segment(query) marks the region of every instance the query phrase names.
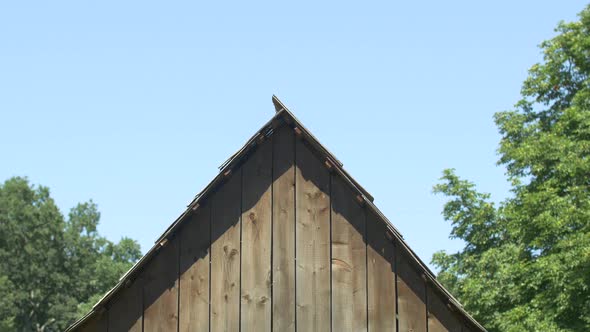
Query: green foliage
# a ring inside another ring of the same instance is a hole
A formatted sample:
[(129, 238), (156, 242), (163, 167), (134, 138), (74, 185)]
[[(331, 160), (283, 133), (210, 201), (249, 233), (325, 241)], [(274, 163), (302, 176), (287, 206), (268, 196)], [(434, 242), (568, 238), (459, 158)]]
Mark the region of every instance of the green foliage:
[(446, 195), (449, 199), (444, 208), (443, 215), (453, 226), (451, 237), (463, 239), (466, 244), (465, 249), (453, 254), (438, 251), (431, 262), (440, 269), (439, 278), (490, 331), (590, 331), (590, 40), (590, 6), (580, 13), (580, 21), (559, 24), (556, 37), (541, 44), (545, 61), (532, 67), (522, 89), (522, 97), (513, 110), (497, 113), (495, 121), (502, 136), (499, 147), (500, 165), (506, 166), (508, 179), (512, 182), (512, 195), (496, 207), (488, 194), (478, 192), (473, 183), (460, 179), (453, 170), (446, 170), (434, 191)]
[(135, 241), (125, 238), (115, 244), (100, 236), (96, 230), (100, 216), (95, 205), (92, 201), (78, 205), (71, 210), (67, 219), (61, 214), (51, 197), (48, 188), (41, 186), (37, 187), (31, 186), (25, 178), (10, 178), (0, 185), (0, 331), (62, 331), (74, 320), (79, 317), (82, 309), (89, 309), (100, 296), (116, 283), (118, 279), (141, 255), (139, 246)]

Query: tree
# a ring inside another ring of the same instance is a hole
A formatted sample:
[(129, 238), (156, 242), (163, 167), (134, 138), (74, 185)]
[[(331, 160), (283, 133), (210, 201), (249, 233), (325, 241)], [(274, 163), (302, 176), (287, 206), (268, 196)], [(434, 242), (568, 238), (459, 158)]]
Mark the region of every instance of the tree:
[(579, 21), (559, 24), (556, 30), (558, 35), (540, 45), (544, 55), (543, 61), (532, 66), (521, 90), (522, 97), (513, 110), (497, 113), (494, 118), (502, 137), (498, 149), (500, 158), (498, 164), (506, 167), (506, 174), (512, 185), (510, 197), (498, 204), (492, 202), (489, 194), (478, 192), (474, 184), (458, 177), (453, 170), (445, 170), (439, 184), (434, 187), (434, 192), (446, 195), (449, 199), (444, 207), (443, 217), (453, 225), (451, 237), (462, 239), (466, 247), (456, 253), (437, 252), (431, 261), (440, 271), (438, 277), (459, 299), (468, 310), (491, 331), (590, 331), (590, 39), (590, 6), (579, 13)]
[(75, 319), (79, 317), (81, 310), (89, 308), (96, 299), (116, 283), (118, 279), (141, 255), (139, 245), (131, 239), (125, 238), (114, 244), (98, 234), (97, 227), (100, 217), (97, 207), (92, 201), (79, 204), (71, 210), (66, 220), (60, 212), (46, 187), (30, 185), (27, 179), (16, 177), (8, 180), (0, 185), (0, 331), (62, 331)]

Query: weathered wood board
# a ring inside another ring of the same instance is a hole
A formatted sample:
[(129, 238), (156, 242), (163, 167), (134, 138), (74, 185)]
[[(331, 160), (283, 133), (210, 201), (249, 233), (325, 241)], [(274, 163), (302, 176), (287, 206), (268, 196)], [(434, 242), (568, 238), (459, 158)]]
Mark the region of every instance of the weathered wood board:
[(211, 235), (210, 228), (211, 209), (209, 204), (197, 208), (197, 210), (183, 226), (180, 231), (180, 286), (179, 331), (183, 332), (196, 331), (209, 331), (209, 293), (210, 271), (210, 239)]
[(142, 303), (142, 279), (136, 279), (115, 298), (113, 300), (109, 307), (108, 312), (109, 317), (108, 322), (108, 331), (111, 332), (142, 332), (142, 316), (143, 312)]
[[(426, 294), (425, 283), (421, 276), (410, 263), (406, 253), (399, 249), (396, 251), (397, 267), (397, 284), (398, 306), (398, 314), (399, 332), (406, 332), (411, 331), (416, 332), (426, 332), (427, 326), (425, 295)], [(399, 244), (396, 248), (400, 248)]]
[(265, 332), (271, 330), (271, 271), (272, 227), (271, 223), (272, 212), (272, 142), (268, 140), (261, 143), (254, 154), (246, 161), (242, 168), (243, 183), (242, 188), (242, 246), (241, 255), (242, 259), (241, 272), (241, 332)]
[(211, 200), (212, 216), (211, 273), (211, 331), (215, 332), (219, 331), (228, 332), (239, 331), (240, 284), (240, 255), (241, 179), (241, 170), (237, 170), (215, 194)]
[(173, 331), (177, 329), (178, 307), (178, 263), (179, 261), (178, 238), (173, 236), (166, 245), (159, 249), (156, 255), (147, 266), (144, 272), (143, 302), (144, 312), (143, 332)]
[(295, 144), (293, 130), (288, 127), (282, 127), (274, 134), (273, 141), (273, 272), (273, 330), (278, 331), (295, 332), (295, 196), (295, 169), (294, 162)]
[(316, 157), (302, 141), (296, 140), (296, 255), (297, 259), (296, 278), (296, 300), (297, 304), (296, 319), (297, 331), (318, 332), (330, 331), (330, 294), (331, 290), (330, 263), (330, 222), (329, 173), (322, 162)]
[(395, 251), (394, 244), (391, 239), (387, 236), (387, 225), (371, 212), (367, 212), (367, 241), (368, 275), (367, 273), (369, 332), (384, 332), (395, 331), (396, 327), (396, 291), (395, 286), (396, 282), (395, 267)]
[(428, 332), (461, 332), (461, 325), (454, 313), (450, 311), (449, 307), (445, 304), (448, 302), (444, 300), (439, 293), (433, 290), (430, 284), (428, 288), (427, 300), (428, 304)]
[(367, 326), (367, 269), (365, 235), (365, 214), (363, 209), (356, 200), (352, 192), (339, 176), (332, 175), (331, 184), (332, 228), (332, 257), (331, 261), (332, 275), (332, 330), (337, 331), (367, 331)]

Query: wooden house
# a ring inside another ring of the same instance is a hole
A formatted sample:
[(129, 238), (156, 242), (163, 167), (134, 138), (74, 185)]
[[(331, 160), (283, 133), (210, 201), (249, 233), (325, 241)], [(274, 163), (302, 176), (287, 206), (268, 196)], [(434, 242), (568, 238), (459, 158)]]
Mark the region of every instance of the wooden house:
[(401, 235), (373, 203), (373, 197), (344, 170), (341, 163), (273, 96), (276, 113), (243, 147), (221, 166), (221, 172), (193, 201), (184, 212), (162, 235), (151, 250), (122, 277), (117, 285), (102, 298), (89, 313), (69, 327), (67, 331), (96, 332), (142, 331), (281, 332), (369, 331), (432, 332), (447, 331), (466, 332), (485, 331), (437, 280), (435, 276), (408, 246)]

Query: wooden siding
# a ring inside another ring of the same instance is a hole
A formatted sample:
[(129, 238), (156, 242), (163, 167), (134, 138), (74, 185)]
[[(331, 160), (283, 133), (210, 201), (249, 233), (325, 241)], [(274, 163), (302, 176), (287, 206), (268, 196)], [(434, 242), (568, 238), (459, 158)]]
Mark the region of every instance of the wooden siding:
[(142, 303), (142, 290), (143, 288), (141, 279), (136, 279), (115, 298), (109, 307), (108, 312), (108, 332), (124, 332), (128, 331), (133, 332), (142, 332), (142, 316), (143, 312)]
[(332, 245), (332, 330), (337, 331), (367, 331), (367, 326), (367, 260), (365, 234), (366, 230), (365, 213), (350, 189), (339, 177), (332, 175), (331, 183), (332, 199)]
[(177, 329), (178, 321), (178, 285), (177, 281), (178, 269), (178, 237), (173, 237), (168, 244), (161, 248), (158, 253), (147, 266), (144, 273), (143, 302), (144, 313), (143, 318), (144, 322), (143, 331), (146, 332), (172, 331)]
[(387, 235), (388, 230), (385, 224), (378, 219), (373, 213), (367, 212), (367, 252), (368, 266), (367, 277), (369, 332), (386, 332), (395, 331), (396, 327), (396, 292), (395, 251), (394, 244)]
[(297, 262), (296, 275), (296, 304), (297, 330), (302, 331), (317, 332), (330, 331), (331, 322), (330, 317), (331, 278), (330, 263), (330, 200), (329, 194), (330, 174), (324, 165), (301, 140), (296, 140), (296, 258)]
[(276, 129), (272, 136), (256, 142), (256, 147), (246, 159), (225, 176), (224, 182), (203, 200), (200, 207), (187, 218), (180, 227), (135, 276), (134, 280), (109, 301), (103, 313), (93, 317), (78, 327), (77, 331), (105, 332), (122, 331), (186, 331), (223, 332), (270, 331), (290, 332), (327, 331), (410, 332), (469, 331), (466, 324), (447, 307), (447, 299), (426, 283), (419, 268), (400, 243), (396, 243), (383, 220), (362, 204), (348, 184), (290, 128), (285, 126)]
[(211, 306), (211, 331), (233, 332), (239, 330), (240, 320), (240, 262), (241, 194), (241, 170), (237, 170), (227, 181), (212, 198), (212, 233), (211, 256), (211, 292), (210, 296)]
[(190, 218), (181, 229), (179, 233), (180, 241), (180, 266), (179, 271), (180, 275), (179, 312), (179, 331), (183, 332), (196, 331), (209, 331), (209, 311), (210, 257), (209, 253), (211, 232), (210, 227), (211, 210), (210, 205), (205, 205), (199, 209)]
[(272, 209), (272, 195), (271, 191), (272, 179), (272, 144), (265, 142), (258, 149), (253, 156), (246, 161), (242, 171), (242, 246), (241, 287), (241, 332), (269, 332), (271, 328), (271, 259), (272, 231), (271, 227)]
[(446, 304), (447, 303), (429, 284), (427, 298), (428, 306), (428, 332), (461, 332), (461, 324)]
[(287, 127), (281, 127), (273, 136), (273, 239), (273, 246), (272, 301), (273, 305), (272, 314), (272, 326), (275, 331), (294, 332), (295, 328), (295, 206), (295, 143), (293, 131)]
[(427, 332), (427, 314), (425, 300), (426, 293), (425, 282), (420, 274), (410, 263), (409, 256), (404, 252), (400, 250), (396, 251), (397, 269), (398, 322), (400, 332)]

